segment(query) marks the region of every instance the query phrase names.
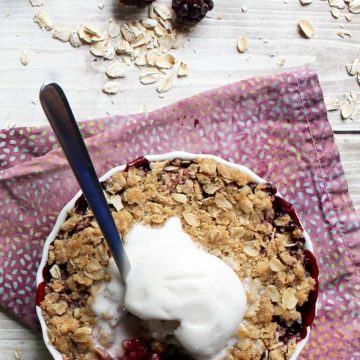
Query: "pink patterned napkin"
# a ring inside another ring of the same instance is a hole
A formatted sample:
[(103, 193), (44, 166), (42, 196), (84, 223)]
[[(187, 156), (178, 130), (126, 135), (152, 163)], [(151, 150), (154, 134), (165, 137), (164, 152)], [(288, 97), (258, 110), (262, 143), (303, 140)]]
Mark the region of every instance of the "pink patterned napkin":
[[(247, 166), (264, 178), (274, 182), (282, 194), (294, 204), (314, 243), (320, 269), (320, 286), (318, 314), (303, 359), (360, 359), (359, 305), (360, 291), (360, 218), (354, 211), (330, 125), (327, 118), (320, 86), (316, 75), (308, 69), (301, 69), (290, 73), (242, 81), (201, 94), (148, 114), (121, 116), (82, 123), (81, 127), (99, 175), (118, 165), (145, 154), (182, 150), (200, 153), (210, 153)], [(0, 132), (0, 304), (25, 324), (35, 328), (35, 277), (42, 251), (42, 246), (54, 223), (57, 215), (66, 202), (78, 191), (78, 186), (49, 127), (4, 130)]]

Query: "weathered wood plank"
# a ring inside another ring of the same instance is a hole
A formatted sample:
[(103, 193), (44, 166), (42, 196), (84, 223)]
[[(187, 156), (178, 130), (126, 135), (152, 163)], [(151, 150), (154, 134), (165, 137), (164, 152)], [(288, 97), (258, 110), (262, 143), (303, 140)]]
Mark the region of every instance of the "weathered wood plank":
[[(0, 3), (0, 52), (2, 56), (0, 64), (0, 123), (12, 118), (17, 125), (42, 124), (47, 123), (39, 105), (30, 101), (37, 100), (39, 88), (45, 82), (56, 80), (63, 85), (72, 102), (79, 119), (105, 116), (107, 110), (110, 114), (139, 112), (145, 103), (153, 109), (207, 89), (252, 76), (268, 74), (307, 65), (318, 71), (325, 95), (341, 96), (350, 90), (360, 92), (360, 88), (355, 79), (347, 75), (343, 65), (359, 56), (360, 30), (360, 16), (355, 16), (350, 24), (344, 18), (345, 11), (341, 10), (341, 20), (332, 18), (326, 1), (316, 1), (309, 6), (301, 7), (298, 1), (292, 1), (285, 5), (282, 1), (260, 1), (218, 0), (214, 11), (188, 38), (183, 47), (173, 52), (178, 59), (186, 61), (191, 69), (188, 79), (181, 79), (173, 90), (160, 100), (153, 85), (143, 86), (138, 81), (138, 72), (135, 68), (126, 78), (121, 80), (121, 93), (111, 97), (101, 92), (101, 87), (107, 81), (104, 71), (106, 64), (102, 61), (93, 62), (87, 46), (77, 49), (52, 39), (48, 32), (41, 32), (31, 19), (36, 10), (28, 5), (27, 1), (17, 2), (6, 0)], [(119, 7), (113, 1), (102, 10), (97, 8), (98, 0), (80, 1), (61, 1), (47, 0), (44, 7), (52, 17), (55, 24), (70, 28), (83, 22), (94, 22), (105, 24), (110, 17), (131, 19), (133, 15), (129, 7)], [(304, 39), (298, 34), (297, 21), (304, 17), (309, 18), (317, 29), (315, 36), (311, 40)], [(329, 114), (334, 129), (360, 129), (360, 121), (342, 121), (337, 112)], [(249, 53), (240, 55), (236, 49), (236, 38), (245, 33), (250, 41)], [(20, 64), (19, 59), (22, 49), (29, 49), (31, 58), (29, 65), (25, 67)], [(341, 24), (352, 33), (352, 39), (342, 39), (335, 34)], [(279, 69), (276, 63), (282, 58), (287, 60), (283, 68)], [(241, 11), (242, 5), (249, 6), (246, 14)]]

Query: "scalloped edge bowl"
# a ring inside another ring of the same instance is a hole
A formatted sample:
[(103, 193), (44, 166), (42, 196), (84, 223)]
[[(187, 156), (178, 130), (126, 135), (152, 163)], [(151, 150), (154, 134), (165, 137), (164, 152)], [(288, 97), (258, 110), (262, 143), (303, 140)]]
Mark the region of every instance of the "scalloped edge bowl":
[[(183, 160), (192, 160), (197, 157), (213, 159), (225, 165), (242, 171), (249, 175), (257, 183), (264, 183), (266, 181), (244, 166), (232, 163), (214, 155), (204, 154), (196, 154), (180, 151), (176, 151), (157, 155), (145, 155), (144, 157), (151, 162), (156, 161), (170, 160), (175, 158), (179, 158)], [(39, 284), (44, 281), (43, 270), (46, 265), (50, 245), (55, 239), (60, 229), (61, 224), (65, 221), (68, 211), (74, 208), (76, 200), (81, 196), (82, 192), (80, 190), (63, 208), (59, 214), (52, 230), (44, 244), (41, 262), (40, 262), (36, 278), (36, 289), (38, 289)], [(55, 360), (63, 360), (61, 353), (51, 344), (48, 336), (47, 327), (40, 306), (36, 305), (36, 311), (41, 327), (44, 342), (47, 348)], [(289, 360), (296, 360), (308, 341), (310, 333), (310, 327), (307, 327), (307, 334), (305, 338), (298, 342), (295, 351)], [(105, 181), (115, 173), (120, 171), (124, 171), (126, 165), (122, 165), (113, 168), (101, 177), (99, 181)], [(309, 236), (304, 229), (305, 247), (313, 253), (313, 245)], [(276, 192), (278, 196), (282, 197), (280, 193)]]

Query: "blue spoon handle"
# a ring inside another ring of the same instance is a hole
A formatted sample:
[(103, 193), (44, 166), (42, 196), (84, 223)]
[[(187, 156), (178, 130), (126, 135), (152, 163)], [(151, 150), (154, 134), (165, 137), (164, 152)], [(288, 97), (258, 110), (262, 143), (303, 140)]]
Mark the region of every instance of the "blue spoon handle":
[(43, 87), (40, 92), (40, 100), (44, 111), (51, 125), (74, 173), (85, 197), (90, 206), (118, 267), (123, 279), (125, 279), (130, 269), (130, 264), (124, 249), (123, 245), (104, 195), (93, 165), (67, 99), (61, 87), (54, 82)]

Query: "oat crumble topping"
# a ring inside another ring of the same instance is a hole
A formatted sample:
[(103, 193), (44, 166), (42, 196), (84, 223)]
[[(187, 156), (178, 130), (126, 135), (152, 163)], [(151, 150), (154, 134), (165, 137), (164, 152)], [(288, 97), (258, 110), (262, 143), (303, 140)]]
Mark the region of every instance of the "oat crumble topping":
[[(108, 179), (103, 185), (107, 200), (110, 205), (117, 228), (122, 237), (138, 222), (152, 226), (161, 226), (170, 217), (179, 216), (186, 232), (207, 251), (225, 261), (242, 280), (247, 292), (248, 310), (236, 334), (238, 338), (236, 346), (229, 348), (225, 360), (288, 359), (292, 354), (300, 337), (301, 307), (308, 301), (310, 292), (316, 287), (315, 280), (306, 269), (303, 232), (296, 219), (281, 207), (275, 195), (276, 189), (269, 183), (257, 184), (246, 174), (210, 159), (197, 159), (190, 161), (176, 159), (171, 161), (150, 162), (150, 170), (131, 166), (124, 172), (117, 173)], [(80, 198), (74, 210), (70, 212), (56, 239), (49, 249), (48, 265), (45, 271), (45, 296), (41, 304), (51, 343), (62, 353), (64, 360), (96, 360), (101, 352), (94, 347), (91, 336), (97, 319), (90, 308), (101, 282), (111, 280), (106, 270), (111, 255), (95, 220), (84, 199)], [(108, 348), (111, 338), (105, 336), (103, 346)]]

